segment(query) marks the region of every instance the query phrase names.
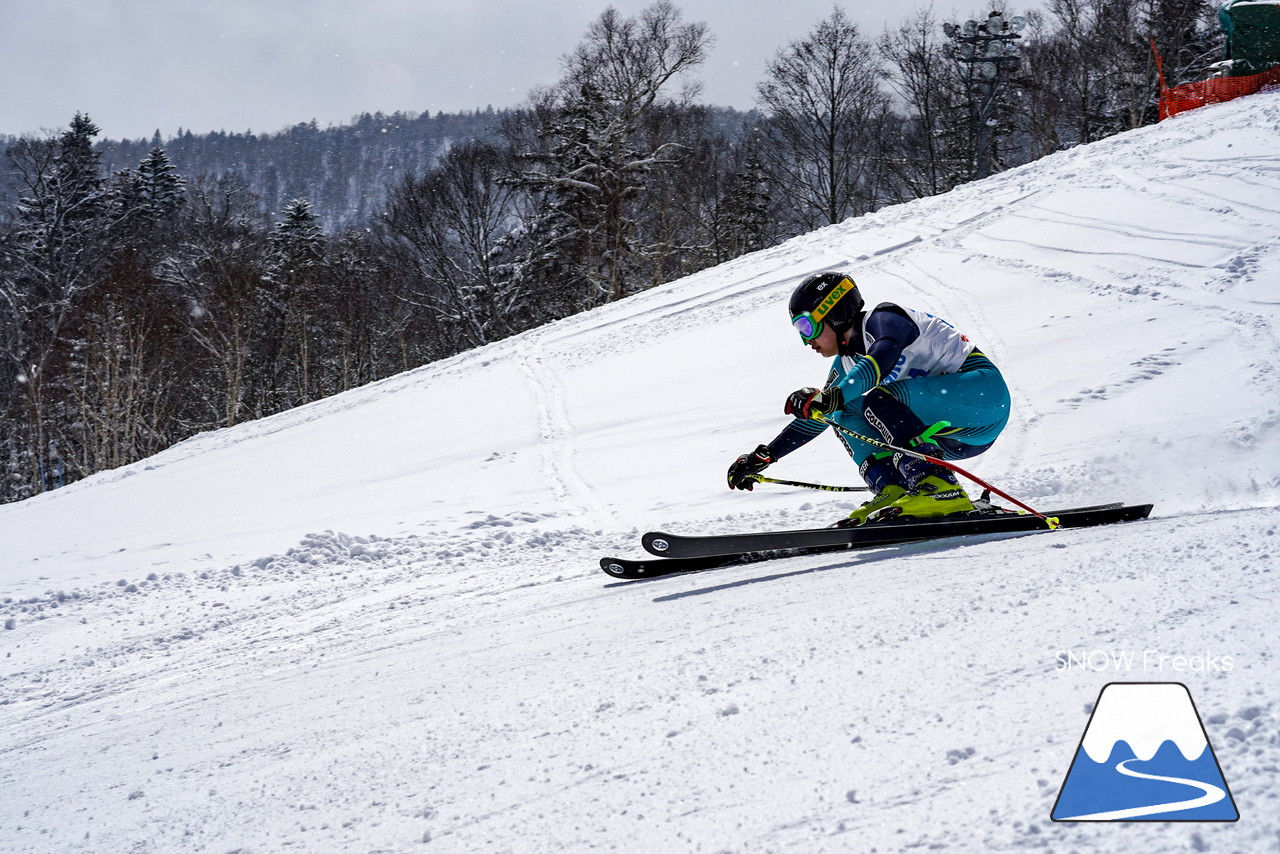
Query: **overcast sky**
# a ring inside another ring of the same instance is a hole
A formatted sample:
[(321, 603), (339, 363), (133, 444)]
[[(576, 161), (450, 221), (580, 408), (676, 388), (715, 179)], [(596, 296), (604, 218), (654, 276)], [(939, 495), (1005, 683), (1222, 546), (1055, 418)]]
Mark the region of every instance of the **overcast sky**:
[[(450, 111), (519, 105), (533, 87), (557, 81), (561, 58), (578, 44), (588, 26), (610, 3), (605, 0), (133, 0), (0, 0), (0, 134), (34, 133), (64, 128), (77, 111), (88, 113), (108, 138), (170, 137), (180, 129), (273, 132), (314, 118), (323, 126), (348, 123), (361, 112)], [(675, 0), (686, 21), (705, 21), (716, 41), (705, 64), (695, 76), (703, 85), (703, 103), (749, 109), (766, 62), (787, 42), (802, 37), (833, 10), (833, 0)], [(849, 0), (840, 4), (866, 36), (907, 19), (915, 5), (891, 0)], [(938, 14), (973, 16), (982, 4), (939, 0), (934, 5)], [(630, 17), (649, 5), (649, 0), (613, 0), (612, 5)]]

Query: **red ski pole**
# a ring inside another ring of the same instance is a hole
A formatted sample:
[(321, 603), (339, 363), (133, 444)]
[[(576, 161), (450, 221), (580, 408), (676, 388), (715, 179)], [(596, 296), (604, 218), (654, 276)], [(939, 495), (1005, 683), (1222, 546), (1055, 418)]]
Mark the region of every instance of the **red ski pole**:
[(1058, 528), (1057, 518), (1048, 517), (955, 464), (945, 460), (911, 449), (900, 447), (884, 441), (863, 435), (843, 426), (821, 414), (815, 414), (815, 420), (828, 424), (849, 437), (888, 451), (906, 454), (945, 468), (963, 476), (993, 493), (1016, 505), (1031, 514), (1045, 521), (1050, 529)]

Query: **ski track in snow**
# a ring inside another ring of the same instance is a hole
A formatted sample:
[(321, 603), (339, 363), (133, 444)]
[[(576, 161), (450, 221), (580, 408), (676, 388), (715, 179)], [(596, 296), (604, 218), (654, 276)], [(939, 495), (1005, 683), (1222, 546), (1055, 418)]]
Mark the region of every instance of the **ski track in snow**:
[(565, 401), (565, 391), (555, 372), (545, 366), (542, 344), (535, 337), (532, 341), (531, 354), (520, 358), (520, 367), (527, 377), (534, 395), (540, 432), (544, 475), (556, 498), (565, 505), (570, 515), (584, 517), (601, 527), (616, 527), (619, 523), (615, 515), (599, 499), (595, 492), (579, 475), (574, 465), (575, 433)]
[[(745, 276), (732, 288), (694, 289), (688, 297), (673, 300), (668, 293), (669, 286), (642, 292), (624, 302), (611, 304), (549, 325), (540, 336), (544, 345), (573, 345), (556, 348), (557, 363), (563, 367), (578, 367), (605, 356), (641, 350), (656, 336), (667, 336), (694, 329), (712, 322), (721, 323), (757, 309), (760, 298), (767, 294), (774, 294), (794, 281), (794, 273), (789, 272), (784, 276)], [(829, 258), (826, 262), (805, 268), (815, 272), (843, 264), (842, 258)], [(797, 254), (793, 251), (778, 255), (784, 257)]]

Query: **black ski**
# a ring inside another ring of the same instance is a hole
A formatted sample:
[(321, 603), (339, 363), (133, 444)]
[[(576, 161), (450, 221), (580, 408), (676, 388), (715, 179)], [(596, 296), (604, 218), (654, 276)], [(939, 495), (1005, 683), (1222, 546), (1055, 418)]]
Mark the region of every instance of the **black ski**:
[[(858, 528), (829, 528), (707, 536), (689, 536), (659, 532), (648, 532), (641, 538), (644, 549), (657, 556), (675, 558), (695, 557), (830, 546), (849, 547), (892, 544), (943, 537), (995, 533), (1027, 532), (1049, 530), (1045, 520), (1037, 516), (1001, 511), (979, 512), (937, 519), (908, 519), (877, 522)], [(1129, 506), (1106, 505), (1053, 511), (1044, 515), (1057, 519), (1059, 528), (1076, 528), (1108, 524), (1146, 518), (1153, 506), (1149, 504)]]
[[(600, 560), (601, 569), (615, 578), (636, 579), (718, 568), (786, 557), (920, 541), (955, 536), (1042, 531), (1048, 529), (1038, 517), (1002, 512), (969, 515), (956, 519), (880, 522), (862, 528), (846, 529), (831, 528), (706, 537), (689, 537), (659, 533), (645, 534), (644, 545), (652, 551), (652, 540), (664, 538), (669, 546), (665, 553), (671, 554), (673, 542), (683, 556), (657, 557), (637, 560), (607, 557)], [(1077, 528), (1143, 519), (1149, 515), (1153, 505), (1126, 506), (1116, 503), (1056, 511), (1046, 514), (1057, 518), (1061, 528)], [(737, 546), (747, 545), (742, 551), (718, 552), (732, 543)], [(699, 547), (716, 552), (690, 555), (688, 551)]]
[(842, 550), (847, 547), (834, 547), (825, 549), (780, 551), (682, 558), (652, 558), (633, 559), (606, 557), (600, 559), (601, 569), (611, 576), (622, 579), (638, 579), (664, 576), (684, 572), (692, 572), (762, 561), (782, 557), (799, 556), (817, 551)]

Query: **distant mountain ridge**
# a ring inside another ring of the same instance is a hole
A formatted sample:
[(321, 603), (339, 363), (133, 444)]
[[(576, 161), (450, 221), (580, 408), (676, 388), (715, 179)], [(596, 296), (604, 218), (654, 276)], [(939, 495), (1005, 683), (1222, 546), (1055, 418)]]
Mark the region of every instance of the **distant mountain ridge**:
[(378, 210), (391, 183), (404, 175), (429, 170), (453, 144), (473, 139), (494, 139), (504, 112), (489, 110), (454, 114), (364, 113), (351, 124), (321, 129), (314, 120), (271, 134), (217, 132), (202, 134), (181, 131), (171, 139), (103, 141), (100, 145), (104, 168), (113, 171), (135, 167), (155, 145), (162, 145), (179, 172), (186, 177), (205, 175), (218, 179), (236, 173), (260, 199), (263, 212), (273, 219), (293, 198), (307, 198), (326, 231), (333, 231), (365, 224)]
[[(95, 146), (102, 156), (104, 174), (136, 167), (156, 145), (163, 147), (179, 173), (186, 178), (239, 176), (259, 199), (260, 210), (272, 222), (292, 199), (307, 198), (325, 231), (332, 232), (365, 225), (378, 213), (391, 185), (406, 174), (419, 174), (433, 167), (453, 145), (470, 140), (498, 141), (501, 121), (517, 111), (513, 109), (489, 109), (458, 113), (363, 113), (350, 124), (322, 127), (313, 119), (273, 133), (215, 131), (199, 134), (185, 129), (165, 140), (158, 131), (149, 139), (104, 140)], [(737, 138), (749, 114), (728, 108), (710, 107), (714, 127), (731, 137)], [(0, 217), (9, 210), (18, 191), (10, 171), (0, 163)], [(15, 136), (0, 134), (0, 154), (17, 140)]]

